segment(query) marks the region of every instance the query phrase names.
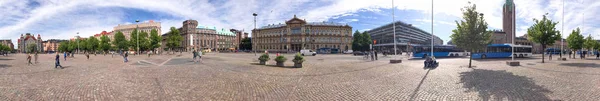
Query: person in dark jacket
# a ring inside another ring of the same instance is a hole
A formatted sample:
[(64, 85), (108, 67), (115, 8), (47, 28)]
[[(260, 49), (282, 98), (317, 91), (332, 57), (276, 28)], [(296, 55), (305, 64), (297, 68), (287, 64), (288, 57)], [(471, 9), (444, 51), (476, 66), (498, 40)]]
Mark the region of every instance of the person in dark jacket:
[(124, 62), (128, 62), (128, 58), (127, 60), (128, 56), (128, 52), (125, 52), (124, 57)]
[(55, 68), (57, 68), (59, 65), (62, 70), (63, 66), (60, 65), (60, 57), (59, 53), (56, 53), (56, 54), (55, 58), (56, 56), (55, 60), (56, 60), (55, 64)]

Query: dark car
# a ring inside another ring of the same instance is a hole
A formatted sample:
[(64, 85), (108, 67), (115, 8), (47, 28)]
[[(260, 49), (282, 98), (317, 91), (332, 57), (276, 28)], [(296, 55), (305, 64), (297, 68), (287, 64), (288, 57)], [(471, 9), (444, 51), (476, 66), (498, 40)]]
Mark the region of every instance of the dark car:
[(354, 51), (352, 54), (356, 56), (357, 55), (367, 55), (367, 53), (358, 51)]

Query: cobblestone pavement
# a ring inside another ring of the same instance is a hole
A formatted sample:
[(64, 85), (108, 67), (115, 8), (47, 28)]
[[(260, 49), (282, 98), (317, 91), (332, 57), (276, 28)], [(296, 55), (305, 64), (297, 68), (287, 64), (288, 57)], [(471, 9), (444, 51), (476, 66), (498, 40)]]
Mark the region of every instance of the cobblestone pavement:
[[(181, 55), (143, 56), (131, 56), (128, 63), (123, 63), (122, 58), (117, 56), (105, 55), (90, 56), (89, 60), (82, 55), (78, 55), (61, 62), (65, 69), (54, 69), (54, 60), (53, 55), (40, 55), (40, 63), (32, 66), (26, 65), (25, 54), (13, 54), (9, 56), (0, 56), (0, 100), (158, 100), (555, 100), (578, 101), (595, 101), (600, 99), (600, 60), (590, 59), (570, 59), (566, 61), (548, 61), (541, 63), (541, 57), (518, 59), (522, 66), (510, 67), (504, 63), (510, 59), (497, 59), (473, 60), (474, 69), (467, 67), (469, 61), (467, 57), (459, 58), (442, 58), (437, 60), (442, 64), (434, 69), (423, 69), (423, 59), (405, 59), (399, 64), (388, 64), (390, 57), (382, 57), (377, 61), (364, 60), (361, 56), (341, 55), (328, 55), (306, 56), (307, 60), (304, 64), (304, 68), (290, 68), (292, 64), (293, 54), (284, 54), (288, 59), (284, 67), (276, 67), (273, 60), (269, 61), (266, 66), (257, 64), (258, 55), (243, 53), (211, 53), (203, 56), (201, 62), (197, 63), (192, 62), (189, 52)], [(275, 57), (272, 53), (271, 60)]]

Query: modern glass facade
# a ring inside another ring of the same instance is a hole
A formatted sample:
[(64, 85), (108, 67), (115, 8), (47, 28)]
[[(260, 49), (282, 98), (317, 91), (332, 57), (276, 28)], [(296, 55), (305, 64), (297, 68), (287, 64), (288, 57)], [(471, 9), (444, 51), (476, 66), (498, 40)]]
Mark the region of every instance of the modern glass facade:
[[(405, 23), (400, 21), (396, 21), (398, 22), (395, 22), (396, 38), (396, 44), (399, 51), (411, 51), (406, 47), (409, 45), (430, 45), (431, 43), (431, 34), (413, 26), (410, 24)], [(394, 24), (390, 23), (383, 26), (378, 27), (371, 30), (367, 31), (371, 36), (372, 39), (377, 41), (376, 45), (374, 45), (376, 50), (393, 50), (394, 43), (393, 34), (394, 33), (393, 29), (393, 25)], [(434, 35), (434, 45), (443, 45), (443, 41), (438, 37)]]

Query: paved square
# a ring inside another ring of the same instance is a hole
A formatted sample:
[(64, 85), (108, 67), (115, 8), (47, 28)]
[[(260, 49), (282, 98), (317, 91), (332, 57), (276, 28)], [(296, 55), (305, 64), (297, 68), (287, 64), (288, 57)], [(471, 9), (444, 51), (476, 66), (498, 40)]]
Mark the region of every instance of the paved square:
[[(39, 56), (40, 63), (33, 66), (26, 65), (25, 54), (12, 54), (8, 56), (0, 56), (0, 100), (158, 100), (543, 100), (594, 101), (600, 99), (600, 60), (589, 59), (585, 60), (577, 59), (570, 59), (566, 61), (548, 61), (541, 63), (541, 57), (518, 59), (522, 66), (510, 67), (504, 63), (509, 59), (490, 59), (473, 61), (474, 68), (467, 68), (469, 58), (444, 58), (438, 59), (441, 64), (437, 69), (423, 69), (423, 60), (417, 59), (405, 59), (399, 64), (388, 64), (390, 57), (380, 57), (380, 61), (373, 61), (363, 60), (361, 56), (341, 55), (328, 55), (306, 56), (307, 60), (304, 64), (304, 68), (288, 68), (292, 66), (293, 54), (284, 54), (289, 60), (284, 64), (288, 67), (274, 67), (275, 62), (270, 60), (266, 66), (256, 65), (258, 56), (250, 53), (211, 53), (203, 56), (200, 63), (193, 63), (189, 53), (182, 53), (182, 56), (173, 55), (151, 56), (131, 56), (128, 63), (123, 63), (122, 57), (107, 55), (91, 55), (89, 60), (82, 55), (77, 55), (64, 61), (61, 55), (61, 63), (66, 69), (54, 69), (54, 55), (46, 54)], [(276, 57), (271, 53), (271, 59)]]

